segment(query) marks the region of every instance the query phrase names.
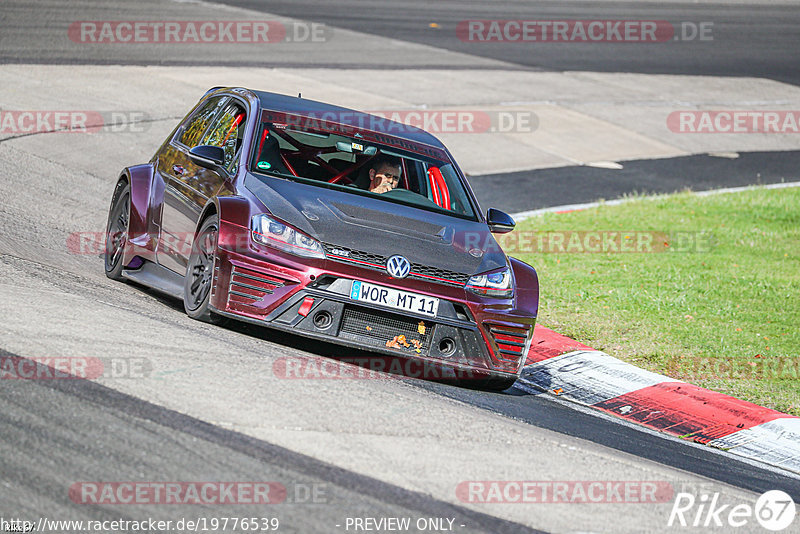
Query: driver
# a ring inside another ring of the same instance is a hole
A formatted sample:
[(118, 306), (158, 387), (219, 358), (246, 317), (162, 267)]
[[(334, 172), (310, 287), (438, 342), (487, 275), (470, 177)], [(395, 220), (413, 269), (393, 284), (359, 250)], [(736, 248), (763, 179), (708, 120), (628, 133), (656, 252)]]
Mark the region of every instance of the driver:
[(381, 194), (392, 190), (397, 187), (401, 176), (401, 167), (399, 159), (388, 156), (380, 156), (372, 162), (369, 172), (369, 177), (370, 181), (368, 191)]

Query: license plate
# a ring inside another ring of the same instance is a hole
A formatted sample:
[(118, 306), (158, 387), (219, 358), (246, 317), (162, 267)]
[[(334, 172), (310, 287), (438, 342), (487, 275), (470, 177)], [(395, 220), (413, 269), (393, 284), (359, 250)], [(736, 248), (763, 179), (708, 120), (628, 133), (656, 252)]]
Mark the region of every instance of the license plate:
[(353, 281), (350, 294), (351, 299), (380, 305), (404, 311), (412, 312), (432, 317), (436, 317), (438, 311), (439, 299), (435, 298), (358, 281)]

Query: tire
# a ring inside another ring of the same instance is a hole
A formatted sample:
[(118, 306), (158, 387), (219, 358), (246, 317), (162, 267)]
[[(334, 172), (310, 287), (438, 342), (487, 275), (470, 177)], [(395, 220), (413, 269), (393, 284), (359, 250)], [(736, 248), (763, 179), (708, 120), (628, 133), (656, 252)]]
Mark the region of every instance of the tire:
[(508, 378), (492, 377), (488, 377), (477, 380), (472, 379), (470, 380), (461, 379), (460, 384), (464, 388), (493, 392), (501, 392), (506, 390), (513, 386), (517, 379), (517, 377)]
[(506, 390), (512, 387), (516, 383), (517, 379), (516, 377), (512, 378), (499, 378), (489, 379), (481, 385), (481, 389), (486, 391), (501, 392)]
[(184, 306), (186, 313), (192, 318), (204, 322), (215, 324), (225, 324), (226, 319), (212, 312), (210, 308), (210, 299), (213, 283), (219, 225), (217, 215), (211, 215), (204, 220), (195, 235), (184, 281)]
[(124, 251), (128, 241), (128, 235), (130, 215), (130, 185), (121, 181), (116, 187), (109, 213), (106, 231), (106, 239), (104, 255), (105, 273), (108, 278), (118, 281), (124, 281), (122, 274)]

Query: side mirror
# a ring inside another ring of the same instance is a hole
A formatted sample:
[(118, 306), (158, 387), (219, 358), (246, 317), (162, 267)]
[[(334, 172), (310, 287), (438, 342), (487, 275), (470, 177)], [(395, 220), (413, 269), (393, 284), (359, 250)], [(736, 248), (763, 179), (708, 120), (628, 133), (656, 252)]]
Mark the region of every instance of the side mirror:
[(487, 212), (487, 223), (491, 233), (504, 234), (512, 231), (515, 226), (515, 222), (511, 216), (495, 208), (489, 208)]
[(189, 151), (189, 157), (192, 162), (199, 166), (218, 172), (224, 172), (224, 159), (225, 157), (224, 150), (220, 147), (208, 145), (200, 145), (193, 148)]

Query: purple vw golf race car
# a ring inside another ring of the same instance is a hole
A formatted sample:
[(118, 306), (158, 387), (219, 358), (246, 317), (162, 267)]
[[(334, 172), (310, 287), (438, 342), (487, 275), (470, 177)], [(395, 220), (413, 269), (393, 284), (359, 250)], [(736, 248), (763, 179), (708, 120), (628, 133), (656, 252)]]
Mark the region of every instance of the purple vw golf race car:
[(506, 256), (491, 233), (508, 233), (516, 224), (509, 215), (492, 208), (484, 215), (461, 170), (441, 142), (424, 130), (363, 113), (306, 99), (239, 88), (212, 88), (168, 137), (148, 163), (124, 168), (115, 186), (108, 218), (105, 272), (113, 280), (131, 280), (183, 300), (186, 312), (193, 318), (213, 323), (235, 319), (379, 354), (384, 358), (404, 358), (449, 369), (458, 381), (493, 391), (511, 387), (526, 361), (538, 309), (538, 277), (532, 266)]

